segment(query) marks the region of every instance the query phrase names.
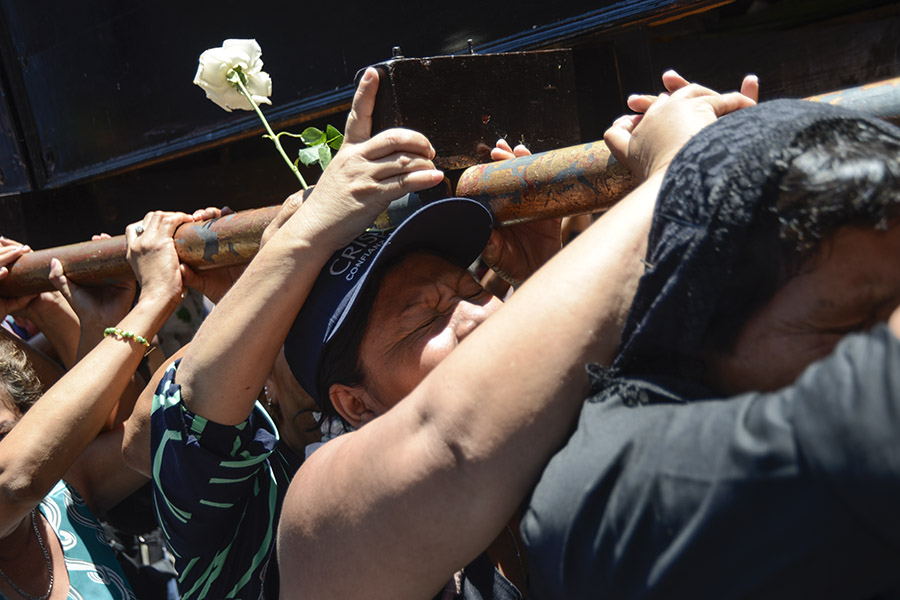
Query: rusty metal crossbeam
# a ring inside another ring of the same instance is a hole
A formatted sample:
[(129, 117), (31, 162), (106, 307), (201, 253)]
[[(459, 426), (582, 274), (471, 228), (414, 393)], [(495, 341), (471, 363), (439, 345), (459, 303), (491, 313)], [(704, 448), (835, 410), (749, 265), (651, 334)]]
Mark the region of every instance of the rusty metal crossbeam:
[[(603, 142), (593, 142), (506, 161), (475, 166), (462, 173), (455, 194), (484, 201), (493, 209), (498, 223), (502, 225), (606, 210), (634, 187), (629, 171), (613, 158)], [(52, 289), (47, 279), (50, 259), (55, 257), (62, 261), (68, 277), (77, 284), (98, 284), (133, 277), (125, 256), (125, 236), (118, 236), (108, 240), (93, 241), (41, 250), (24, 255), (11, 265), (8, 277), (0, 283), (0, 296), (18, 296)], [(199, 271), (249, 262), (258, 250), (261, 234), (280, 208), (276, 206), (242, 212), (205, 222), (182, 225), (175, 233), (176, 248), (181, 261)], [(812, 97), (807, 99), (860, 110), (893, 121), (900, 120), (900, 77), (884, 81)], [(382, 223), (390, 223), (391, 219), (381, 219)]]

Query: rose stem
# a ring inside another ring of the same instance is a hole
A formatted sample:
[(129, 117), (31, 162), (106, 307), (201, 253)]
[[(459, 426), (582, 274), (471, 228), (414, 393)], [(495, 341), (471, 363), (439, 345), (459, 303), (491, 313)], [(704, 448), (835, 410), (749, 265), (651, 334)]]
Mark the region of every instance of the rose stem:
[(265, 117), (247, 89), (240, 77), (237, 77), (236, 83), (240, 92), (249, 102), (261, 120), (271, 139), (287, 165), (296, 176), (304, 190), (309, 188), (298, 169), (288, 157), (283, 148), (278, 137), (274, 133)]

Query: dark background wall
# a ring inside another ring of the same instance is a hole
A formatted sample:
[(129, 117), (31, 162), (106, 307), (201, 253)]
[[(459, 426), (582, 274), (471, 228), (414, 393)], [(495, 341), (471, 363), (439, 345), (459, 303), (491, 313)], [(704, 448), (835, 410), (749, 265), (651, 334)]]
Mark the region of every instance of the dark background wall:
[(689, 78), (719, 89), (734, 89), (747, 71), (760, 75), (764, 97), (805, 96), (900, 75), (900, 3), (879, 1), (787, 0), (576, 2), (539, 4), (455, 2), (425, 7), (419, 3), (383, 2), (356, 7), (341, 3), (287, 3), (259, 0), (249, 10), (246, 2), (205, 2), (86, 0), (82, 2), (0, 0), (0, 46), (3, 70), (0, 79), (0, 233), (40, 248), (83, 240), (96, 231), (118, 232), (152, 208), (187, 209), (224, 204), (239, 209), (278, 203), (296, 188), (296, 181), (276, 157), (252, 113), (221, 111), (191, 83), (199, 53), (229, 37), (255, 37), (262, 44), (265, 70), (273, 76), (273, 106), (263, 109), (277, 127), (298, 131), (308, 125), (343, 124), (356, 70), (391, 57), (391, 47), (400, 45), (405, 57), (463, 53), (470, 38), (479, 52), (572, 47), (582, 141), (598, 139), (614, 117), (625, 111), (624, 100), (630, 92), (658, 90), (659, 73), (672, 66)]

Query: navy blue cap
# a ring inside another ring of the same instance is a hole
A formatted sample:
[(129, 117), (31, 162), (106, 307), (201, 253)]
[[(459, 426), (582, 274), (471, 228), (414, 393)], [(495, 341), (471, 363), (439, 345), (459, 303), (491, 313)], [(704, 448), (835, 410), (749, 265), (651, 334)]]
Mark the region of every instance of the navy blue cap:
[(490, 237), (493, 225), (493, 215), (483, 203), (465, 198), (449, 198), (427, 204), (412, 214), (391, 232), (367, 231), (341, 250), (333, 254), (320, 273), (308, 297), (295, 320), (285, 342), (285, 356), (295, 378), (321, 408), (323, 399), (319, 398), (316, 380), (320, 358), (325, 347), (334, 337), (353, 310), (361, 293), (376, 268), (405, 253), (420, 250), (428, 251), (463, 268), (468, 267), (479, 255)]

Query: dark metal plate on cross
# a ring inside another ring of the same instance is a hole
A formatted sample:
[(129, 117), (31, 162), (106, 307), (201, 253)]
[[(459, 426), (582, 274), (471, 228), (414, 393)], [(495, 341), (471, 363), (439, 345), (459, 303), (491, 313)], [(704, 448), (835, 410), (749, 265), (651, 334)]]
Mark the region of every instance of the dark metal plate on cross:
[(420, 58), (399, 57), (374, 65), (379, 70), (380, 81), (373, 122), (373, 133), (393, 127), (403, 127), (421, 132), (427, 136), (436, 150), (435, 166), (445, 170), (461, 169), (490, 160), (490, 151), (498, 138), (504, 138), (513, 146), (521, 142), (535, 152), (577, 144), (581, 141), (576, 98), (572, 51), (562, 49), (495, 54), (466, 54)]

